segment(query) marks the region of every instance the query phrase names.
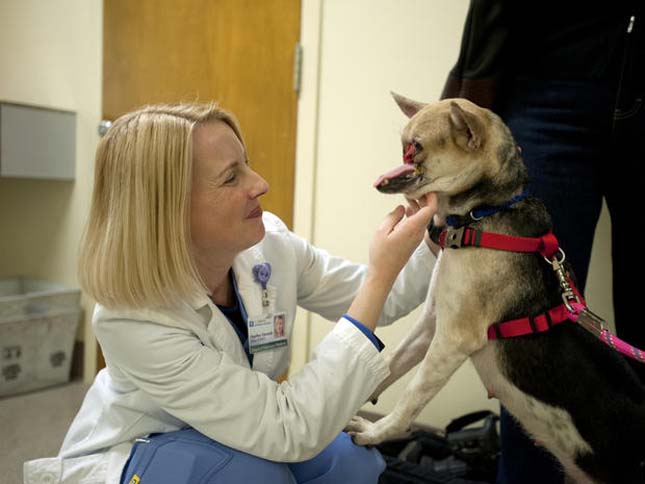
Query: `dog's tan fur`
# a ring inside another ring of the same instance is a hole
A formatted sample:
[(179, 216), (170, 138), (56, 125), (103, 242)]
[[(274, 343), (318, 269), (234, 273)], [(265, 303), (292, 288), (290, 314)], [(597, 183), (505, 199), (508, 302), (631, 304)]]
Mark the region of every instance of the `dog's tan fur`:
[[(440, 253), (432, 277), (429, 292), (422, 315), (412, 330), (389, 357), (391, 374), (374, 393), (373, 399), (420, 361), (420, 366), (391, 413), (373, 424), (357, 416), (348, 424), (347, 429), (357, 444), (372, 445), (405, 435), (414, 419), (463, 363), (470, 358), (489, 394), (497, 397), (535, 439), (560, 460), (568, 477), (577, 482), (594, 482), (576, 463), (576, 455), (592, 452), (591, 447), (581, 436), (567, 411), (544, 403), (523, 392), (509, 380), (500, 369), (498, 343), (487, 339), (487, 328), (504, 317), (504, 311), (518, 298), (518, 276), (514, 260), (525, 255), (480, 248), (461, 250), (446, 250)], [(404, 147), (416, 141), (422, 149), (415, 154), (415, 181), (402, 189), (392, 188), (393, 193), (400, 192), (415, 200), (430, 191), (438, 194), (438, 219), (452, 213), (464, 214), (481, 202), (476, 195), (468, 192), (473, 186), (484, 185), (485, 203), (492, 204), (501, 203), (511, 198), (526, 178), (526, 173), (517, 172), (507, 161), (518, 155), (510, 133), (500, 118), (466, 100), (444, 100), (427, 106), (396, 95), (395, 99), (403, 111), (411, 118), (402, 135)], [(498, 225), (495, 232), (506, 230)]]

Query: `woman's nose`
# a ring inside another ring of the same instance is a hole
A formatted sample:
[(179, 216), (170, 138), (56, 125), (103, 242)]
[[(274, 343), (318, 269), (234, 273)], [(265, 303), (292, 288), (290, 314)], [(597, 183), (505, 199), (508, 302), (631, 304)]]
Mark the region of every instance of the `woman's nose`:
[(269, 188), (268, 182), (260, 175), (256, 172), (253, 172), (256, 179), (253, 184), (251, 194), (251, 198), (257, 198), (263, 195), (268, 192)]

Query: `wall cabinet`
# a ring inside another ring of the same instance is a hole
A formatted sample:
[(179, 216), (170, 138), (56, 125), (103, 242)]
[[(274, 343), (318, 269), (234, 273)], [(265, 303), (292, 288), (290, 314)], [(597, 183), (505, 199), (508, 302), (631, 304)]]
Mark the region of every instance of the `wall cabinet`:
[(0, 101), (0, 177), (70, 180), (75, 178), (76, 134), (76, 113), (72, 112)]

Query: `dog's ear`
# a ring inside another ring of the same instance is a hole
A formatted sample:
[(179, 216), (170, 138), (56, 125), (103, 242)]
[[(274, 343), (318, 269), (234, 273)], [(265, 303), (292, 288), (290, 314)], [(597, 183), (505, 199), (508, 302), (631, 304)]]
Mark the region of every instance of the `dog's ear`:
[(464, 149), (469, 151), (473, 151), (479, 148), (482, 144), (483, 128), (479, 120), (472, 114), (462, 109), (455, 101), (450, 102), (450, 121), (456, 142)]
[(409, 118), (413, 116), (425, 106), (426, 104), (409, 99), (394, 92), (390, 91), (391, 94), (397, 104), (403, 113)]

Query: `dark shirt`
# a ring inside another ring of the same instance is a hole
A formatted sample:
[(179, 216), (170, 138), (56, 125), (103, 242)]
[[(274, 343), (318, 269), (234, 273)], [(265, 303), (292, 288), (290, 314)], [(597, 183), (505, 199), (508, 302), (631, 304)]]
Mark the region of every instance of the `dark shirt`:
[(226, 317), (237, 334), (243, 346), (251, 367), (253, 363), (253, 355), (249, 352), (248, 337), (248, 329), (245, 316), (246, 312), (242, 310), (242, 303), (237, 289), (237, 285), (232, 270), (229, 273), (234, 290), (235, 301), (233, 306), (226, 306), (217, 304), (217, 306)]
[(504, 63), (511, 68), (515, 75), (541, 79), (570, 80), (583, 80), (598, 79), (616, 81), (622, 59), (622, 48), (630, 17), (634, 13), (627, 0), (615, 0), (599, 2), (576, 0), (542, 0), (538, 2), (506, 1), (509, 30), (508, 48)]
[(519, 78), (559, 80), (602, 80), (616, 85), (620, 79), (630, 17), (634, 14), (642, 23), (645, 0), (613, 0), (609, 2), (592, 2), (580, 0), (545, 0), (531, 2), (516, 0), (471, 0), (463, 31), (459, 57), (456, 64), (450, 72), (441, 98), (465, 97), (484, 107), (492, 107), (500, 87)]

